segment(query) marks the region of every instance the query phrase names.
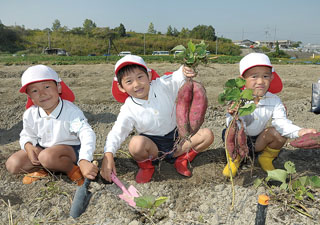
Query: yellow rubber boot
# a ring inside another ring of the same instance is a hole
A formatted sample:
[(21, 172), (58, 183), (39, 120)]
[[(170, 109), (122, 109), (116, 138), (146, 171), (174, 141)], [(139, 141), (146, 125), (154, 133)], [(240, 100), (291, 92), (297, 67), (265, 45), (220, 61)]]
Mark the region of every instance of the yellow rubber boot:
[[(232, 172), (232, 177), (234, 177), (235, 176), (240, 165), (240, 158), (239, 154), (233, 162), (232, 159), (229, 154), (228, 152), (228, 158), (230, 163), (230, 167)], [(226, 177), (230, 177), (229, 167), (227, 163), (223, 171), (223, 175)]]
[(272, 163), (272, 162), (278, 155), (280, 151), (281, 150), (273, 149), (267, 146), (263, 151), (258, 158), (258, 160), (262, 169), (265, 171), (275, 170), (273, 169), (275, 169)]

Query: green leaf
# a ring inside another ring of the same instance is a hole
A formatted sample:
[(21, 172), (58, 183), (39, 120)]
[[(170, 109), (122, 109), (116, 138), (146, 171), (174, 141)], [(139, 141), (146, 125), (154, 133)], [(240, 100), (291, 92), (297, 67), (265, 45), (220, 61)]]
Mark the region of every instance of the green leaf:
[(251, 104), (246, 104), (246, 105), (240, 108), (239, 109), (239, 116), (245, 116), (250, 114), (256, 109), (256, 105), (253, 103), (249, 103)]
[(142, 208), (151, 209), (155, 201), (155, 196), (150, 195), (146, 195), (146, 196), (135, 197), (134, 200), (136, 203), (136, 205)]
[(303, 195), (303, 192), (299, 190), (299, 192), (298, 190), (295, 194), (295, 198), (299, 200), (303, 200), (302, 193)]
[(169, 198), (167, 197), (158, 197), (155, 201), (154, 206), (157, 207), (161, 205), (163, 203)]
[(308, 176), (302, 176), (304, 177), (300, 177), (298, 180), (300, 181), (301, 185), (305, 187), (305, 186), (309, 185), (309, 180)]
[(294, 163), (290, 161), (286, 161), (284, 165), (285, 169), (286, 169), (288, 174), (292, 174), (296, 173), (296, 171)]
[(262, 181), (262, 179), (258, 178), (256, 179), (255, 179), (253, 184), (255, 188), (257, 188), (261, 185)]
[(225, 83), (225, 87), (228, 87), (233, 88), (237, 87), (237, 85), (235, 79), (230, 79)]
[(310, 199), (315, 200), (314, 196), (309, 192), (306, 192), (306, 194)]
[(304, 193), (306, 192), (306, 187), (302, 186), (300, 186), (301, 191)]
[(279, 169), (274, 169), (276, 170), (267, 171), (268, 175), (267, 179), (268, 178), (272, 180), (279, 181), (283, 183), (286, 183), (287, 173), (285, 170)]
[(189, 48), (191, 52), (194, 53), (196, 48), (192, 41), (189, 41), (188, 44), (188, 50)]
[(280, 189), (285, 190), (287, 190), (288, 186), (288, 184), (287, 183), (283, 183), (280, 185)]
[(229, 101), (235, 101), (239, 99), (240, 97), (240, 93), (241, 93), (239, 89), (235, 88), (231, 89), (227, 89), (226, 92), (226, 100)]
[(253, 95), (251, 94), (253, 94), (253, 90), (251, 89), (246, 89), (241, 92), (241, 96), (239, 96), (243, 99), (249, 100), (249, 101), (254, 99)]
[(310, 176), (311, 186), (315, 188), (320, 188), (320, 178), (317, 176), (312, 176), (311, 178)]
[(171, 51), (186, 51), (186, 48), (182, 45), (178, 45), (174, 47)]
[(219, 104), (224, 104), (226, 100), (225, 95), (225, 93), (220, 93), (218, 97), (218, 100)]
[(240, 78), (236, 78), (235, 81), (238, 88), (243, 88), (241, 87), (245, 86), (246, 81), (244, 79)]
[(297, 180), (293, 182), (292, 187), (292, 188), (294, 191), (300, 189), (301, 186), (301, 182), (298, 180)]

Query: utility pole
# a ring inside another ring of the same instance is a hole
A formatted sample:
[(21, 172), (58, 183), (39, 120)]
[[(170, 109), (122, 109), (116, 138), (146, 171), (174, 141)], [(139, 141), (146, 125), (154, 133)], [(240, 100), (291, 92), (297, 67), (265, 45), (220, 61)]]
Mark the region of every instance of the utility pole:
[(108, 45), (108, 49), (107, 54), (110, 55), (111, 43), (111, 37), (109, 37)]
[(218, 45), (218, 34), (217, 32), (216, 39), (216, 50), (215, 54), (217, 55)]
[(244, 29), (242, 27), (242, 42), (244, 39)]
[(48, 29), (48, 48), (51, 49), (51, 44), (50, 31)]
[(146, 49), (145, 36), (145, 32), (144, 34), (144, 55), (146, 55)]

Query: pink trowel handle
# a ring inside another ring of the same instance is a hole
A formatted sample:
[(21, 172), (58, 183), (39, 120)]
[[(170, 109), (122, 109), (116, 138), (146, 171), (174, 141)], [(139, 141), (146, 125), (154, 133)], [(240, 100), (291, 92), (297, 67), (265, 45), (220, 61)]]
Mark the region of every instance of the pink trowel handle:
[(120, 188), (121, 188), (122, 191), (126, 194), (130, 196), (130, 193), (129, 192), (122, 183), (116, 176), (114, 173), (111, 173), (111, 178), (114, 183)]

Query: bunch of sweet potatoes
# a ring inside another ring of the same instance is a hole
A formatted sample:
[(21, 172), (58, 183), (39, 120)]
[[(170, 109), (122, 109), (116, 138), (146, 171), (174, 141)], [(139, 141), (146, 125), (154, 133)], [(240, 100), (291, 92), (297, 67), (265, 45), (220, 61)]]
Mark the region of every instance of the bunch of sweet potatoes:
[(207, 96), (206, 95), (206, 91), (202, 84), (198, 82), (191, 79), (187, 79), (185, 83), (179, 90), (177, 98), (176, 110), (176, 114), (177, 126), (180, 138), (187, 139), (194, 135), (200, 128), (203, 123), (208, 104)]
[(306, 134), (290, 142), (290, 145), (297, 148), (308, 149), (320, 148), (320, 132), (316, 133), (312, 133)]
[[(244, 125), (242, 121), (238, 119), (238, 116), (235, 116), (229, 125), (226, 132), (225, 143), (228, 152), (233, 161), (234, 160), (235, 160), (238, 155), (240, 156), (241, 160), (245, 158), (248, 154), (249, 153), (249, 149), (247, 143), (247, 138), (244, 129)], [(240, 124), (240, 127), (237, 125)]]

